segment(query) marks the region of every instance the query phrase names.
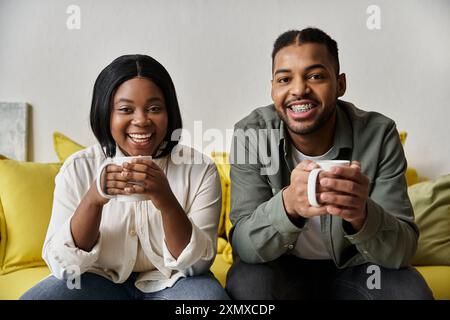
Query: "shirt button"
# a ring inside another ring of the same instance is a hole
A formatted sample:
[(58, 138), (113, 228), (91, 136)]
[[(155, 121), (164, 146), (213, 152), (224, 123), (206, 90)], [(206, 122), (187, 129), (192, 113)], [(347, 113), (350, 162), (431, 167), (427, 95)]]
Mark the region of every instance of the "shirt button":
[(289, 246), (288, 244), (288, 249), (291, 250), (295, 247), (291, 244)]
[(364, 250), (363, 252), (364, 254), (368, 254), (368, 251)]
[(133, 229), (132, 228), (129, 232), (129, 233), (131, 236), (135, 236), (136, 235), (136, 231)]

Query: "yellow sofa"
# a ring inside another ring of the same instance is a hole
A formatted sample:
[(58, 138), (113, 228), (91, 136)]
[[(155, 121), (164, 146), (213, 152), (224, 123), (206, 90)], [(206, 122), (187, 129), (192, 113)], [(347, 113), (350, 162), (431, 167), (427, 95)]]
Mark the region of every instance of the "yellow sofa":
[[(0, 157), (0, 215), (0, 299), (17, 299), (27, 290), (50, 273), (41, 257), (41, 250), (51, 212), (52, 193), (54, 186), (54, 178), (62, 163), (45, 164), (7, 160)], [(227, 154), (218, 152), (211, 155), (217, 166), (221, 179), (223, 198), (221, 217), (218, 230), (218, 252), (213, 264), (211, 270), (224, 287), (227, 272), (232, 263), (232, 250), (227, 238), (231, 225), (228, 215), (230, 208), (230, 179), (229, 175), (230, 167), (228, 163)], [(450, 299), (450, 265), (433, 265), (417, 267), (428, 283), (437, 299)], [(83, 147), (61, 134), (55, 132), (54, 137), (55, 150), (61, 162), (71, 154)], [(410, 178), (417, 182), (417, 174), (410, 170)]]

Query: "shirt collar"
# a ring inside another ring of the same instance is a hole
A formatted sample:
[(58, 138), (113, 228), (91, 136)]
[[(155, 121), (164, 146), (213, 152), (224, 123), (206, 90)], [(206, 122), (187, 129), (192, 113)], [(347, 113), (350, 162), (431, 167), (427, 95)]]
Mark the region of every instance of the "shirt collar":
[(116, 153), (115, 157), (124, 157), (126, 156), (122, 151), (116, 143)]

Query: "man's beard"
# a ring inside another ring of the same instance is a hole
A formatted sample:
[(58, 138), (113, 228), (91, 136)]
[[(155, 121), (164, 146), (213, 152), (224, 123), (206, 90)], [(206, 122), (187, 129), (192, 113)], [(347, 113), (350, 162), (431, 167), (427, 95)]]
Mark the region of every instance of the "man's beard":
[(328, 113), (321, 114), (317, 120), (309, 127), (299, 127), (294, 124), (301, 124), (293, 120), (288, 118), (287, 114), (285, 113), (278, 112), (278, 114), (282, 120), (291, 132), (300, 135), (308, 135), (313, 133), (319, 130), (328, 123), (328, 122), (334, 115), (336, 111), (336, 107), (330, 109)]

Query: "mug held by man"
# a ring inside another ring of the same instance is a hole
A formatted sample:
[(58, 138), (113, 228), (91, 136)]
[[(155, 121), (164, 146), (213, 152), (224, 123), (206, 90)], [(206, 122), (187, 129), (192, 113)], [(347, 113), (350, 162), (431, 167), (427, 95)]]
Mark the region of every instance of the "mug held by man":
[(322, 160), (324, 161), (319, 161), (315, 162), (321, 167), (312, 170), (309, 175), (308, 179), (307, 190), (308, 200), (311, 206), (316, 207), (322, 206), (317, 202), (316, 193), (316, 189), (318, 177), (321, 171), (329, 171), (332, 167), (341, 166), (349, 166), (351, 161), (345, 160)]

